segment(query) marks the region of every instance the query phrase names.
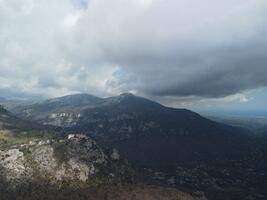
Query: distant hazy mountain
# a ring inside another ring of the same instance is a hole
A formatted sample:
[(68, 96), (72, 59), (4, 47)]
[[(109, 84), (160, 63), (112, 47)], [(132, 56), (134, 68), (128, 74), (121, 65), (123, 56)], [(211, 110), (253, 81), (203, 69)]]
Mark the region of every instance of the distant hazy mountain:
[(22, 130), (38, 130), (46, 128), (50, 128), (51, 127), (41, 125), (35, 122), (31, 122), (23, 120), (18, 118), (13, 114), (8, 111), (2, 106), (0, 104), (0, 128), (3, 128), (15, 130), (15, 129)]
[(255, 134), (256, 135), (261, 135), (263, 130), (266, 128), (267, 124), (267, 117), (260, 117), (254, 116), (256, 117), (246, 116), (240, 116), (222, 115), (217, 115), (205, 114), (207, 115), (203, 115), (207, 118), (217, 122), (226, 124), (231, 125), (237, 127), (242, 127), (249, 130)]
[(72, 95), (51, 99), (35, 103), (31, 103), (27, 102), (26, 104), (21, 103), (17, 103), (14, 105), (7, 103), (4, 104), (7, 108), (18, 116), (22, 118), (40, 122), (44, 124), (54, 125), (59, 126), (73, 126), (80, 117), (82, 112), (87, 108), (93, 106), (102, 99), (91, 95), (85, 94), (78, 94), (76, 95)]
[(16, 109), (17, 107), (21, 108), (20, 107), (34, 104), (35, 103), (42, 101), (40, 100), (32, 100), (28, 99), (30, 100), (20, 99), (13, 99), (4, 98), (0, 99), (0, 105), (5, 106), (3, 107), (10, 111)]

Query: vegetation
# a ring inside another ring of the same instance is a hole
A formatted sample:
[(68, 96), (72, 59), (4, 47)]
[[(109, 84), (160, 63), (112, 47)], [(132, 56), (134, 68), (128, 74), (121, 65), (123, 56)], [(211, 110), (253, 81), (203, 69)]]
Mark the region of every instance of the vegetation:
[[(198, 199), (174, 189), (168, 189), (161, 187), (154, 187), (142, 185), (134, 185), (116, 186), (104, 185), (97, 187), (80, 187), (68, 185), (60, 188), (56, 185), (50, 184), (45, 180), (38, 180), (19, 186), (21, 187), (15, 188), (2, 187), (1, 196), (1, 200), (42, 200), (125, 200), (129, 200), (133, 199), (138, 200), (156, 200), (154, 199), (163, 200), (204, 200), (204, 198)], [(0, 180), (0, 185), (7, 186), (7, 184), (2, 180)]]
[(57, 160), (59, 166), (63, 163), (68, 161), (69, 157), (68, 152), (68, 146), (67, 146), (69, 141), (65, 140), (59, 143), (54, 143), (53, 145), (54, 151), (54, 155)]
[(9, 147), (20, 147), (20, 145), (30, 144), (30, 142), (37, 142), (43, 140), (51, 140), (55, 138), (55, 133), (48, 131), (35, 131), (37, 130), (29, 131), (22, 131), (14, 130), (0, 129), (0, 150), (3, 149), (5, 149)]

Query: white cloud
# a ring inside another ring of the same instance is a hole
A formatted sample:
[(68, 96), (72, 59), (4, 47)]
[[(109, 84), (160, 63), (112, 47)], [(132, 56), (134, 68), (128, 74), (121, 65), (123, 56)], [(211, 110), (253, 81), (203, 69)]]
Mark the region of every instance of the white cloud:
[(81, 17), (82, 15), (82, 11), (78, 11), (77, 13), (72, 13), (66, 16), (63, 22), (63, 27), (66, 28), (70, 28), (76, 25), (78, 21)]

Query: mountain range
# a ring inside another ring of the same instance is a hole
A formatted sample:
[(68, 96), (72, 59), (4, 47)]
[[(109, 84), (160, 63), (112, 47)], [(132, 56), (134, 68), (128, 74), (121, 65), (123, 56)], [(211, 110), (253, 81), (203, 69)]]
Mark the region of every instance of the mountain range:
[(136, 167), (144, 169), (151, 170), (151, 176), (164, 184), (169, 183), (176, 187), (186, 188), (204, 191), (208, 199), (247, 199), (251, 198), (262, 199), (266, 196), (265, 189), (267, 185), (265, 181), (258, 182), (266, 178), (267, 162), (265, 148), (260, 138), (247, 129), (215, 122), (187, 109), (179, 109), (167, 107), (145, 98), (126, 93), (115, 97), (101, 98), (86, 94), (71, 95), (47, 100), (41, 102), (25, 105), (2, 103), (7, 107), (18, 117), (45, 125), (50, 125), (60, 127), (63, 134), (76, 133), (85, 134), (95, 140), (102, 148), (115, 148), (120, 154), (122, 158), (126, 159)]
[(178, 199), (185, 200), (205, 200), (205, 197), (193, 197), (190, 195), (173, 188), (169, 188), (158, 186), (148, 185), (143, 181), (145, 174), (140, 178), (141, 172), (137, 171), (124, 161), (120, 159), (119, 153), (115, 151), (105, 151), (93, 140), (89, 137), (80, 134), (62, 135), (55, 130), (47, 129), (47, 126), (38, 125), (38, 129), (36, 129), (35, 124), (15, 117), (9, 112), (0, 106), (0, 122), (2, 126), (0, 128), (0, 200), (10, 200), (59, 199), (71, 200), (80, 199), (105, 200), (108, 199), (114, 200), (131, 199), (148, 200), (157, 198), (164, 200), (174, 200)]

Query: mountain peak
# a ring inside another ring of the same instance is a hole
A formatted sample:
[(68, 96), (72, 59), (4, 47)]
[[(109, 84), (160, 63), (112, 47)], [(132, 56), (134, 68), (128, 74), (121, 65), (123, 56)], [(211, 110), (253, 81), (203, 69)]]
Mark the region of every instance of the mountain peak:
[(88, 94), (84, 93), (80, 93), (78, 94), (68, 95), (61, 97), (50, 99), (45, 101), (45, 103), (60, 103), (66, 105), (80, 105), (89, 104), (97, 101), (101, 98)]
[(131, 93), (123, 93), (118, 96), (122, 97), (134, 97), (135, 95)]
[(56, 100), (56, 99), (59, 100), (71, 99), (86, 98), (94, 98), (98, 99), (99, 98), (95, 96), (90, 94), (84, 93), (79, 93), (75, 94), (72, 94), (59, 97), (53, 98), (51, 99)]

